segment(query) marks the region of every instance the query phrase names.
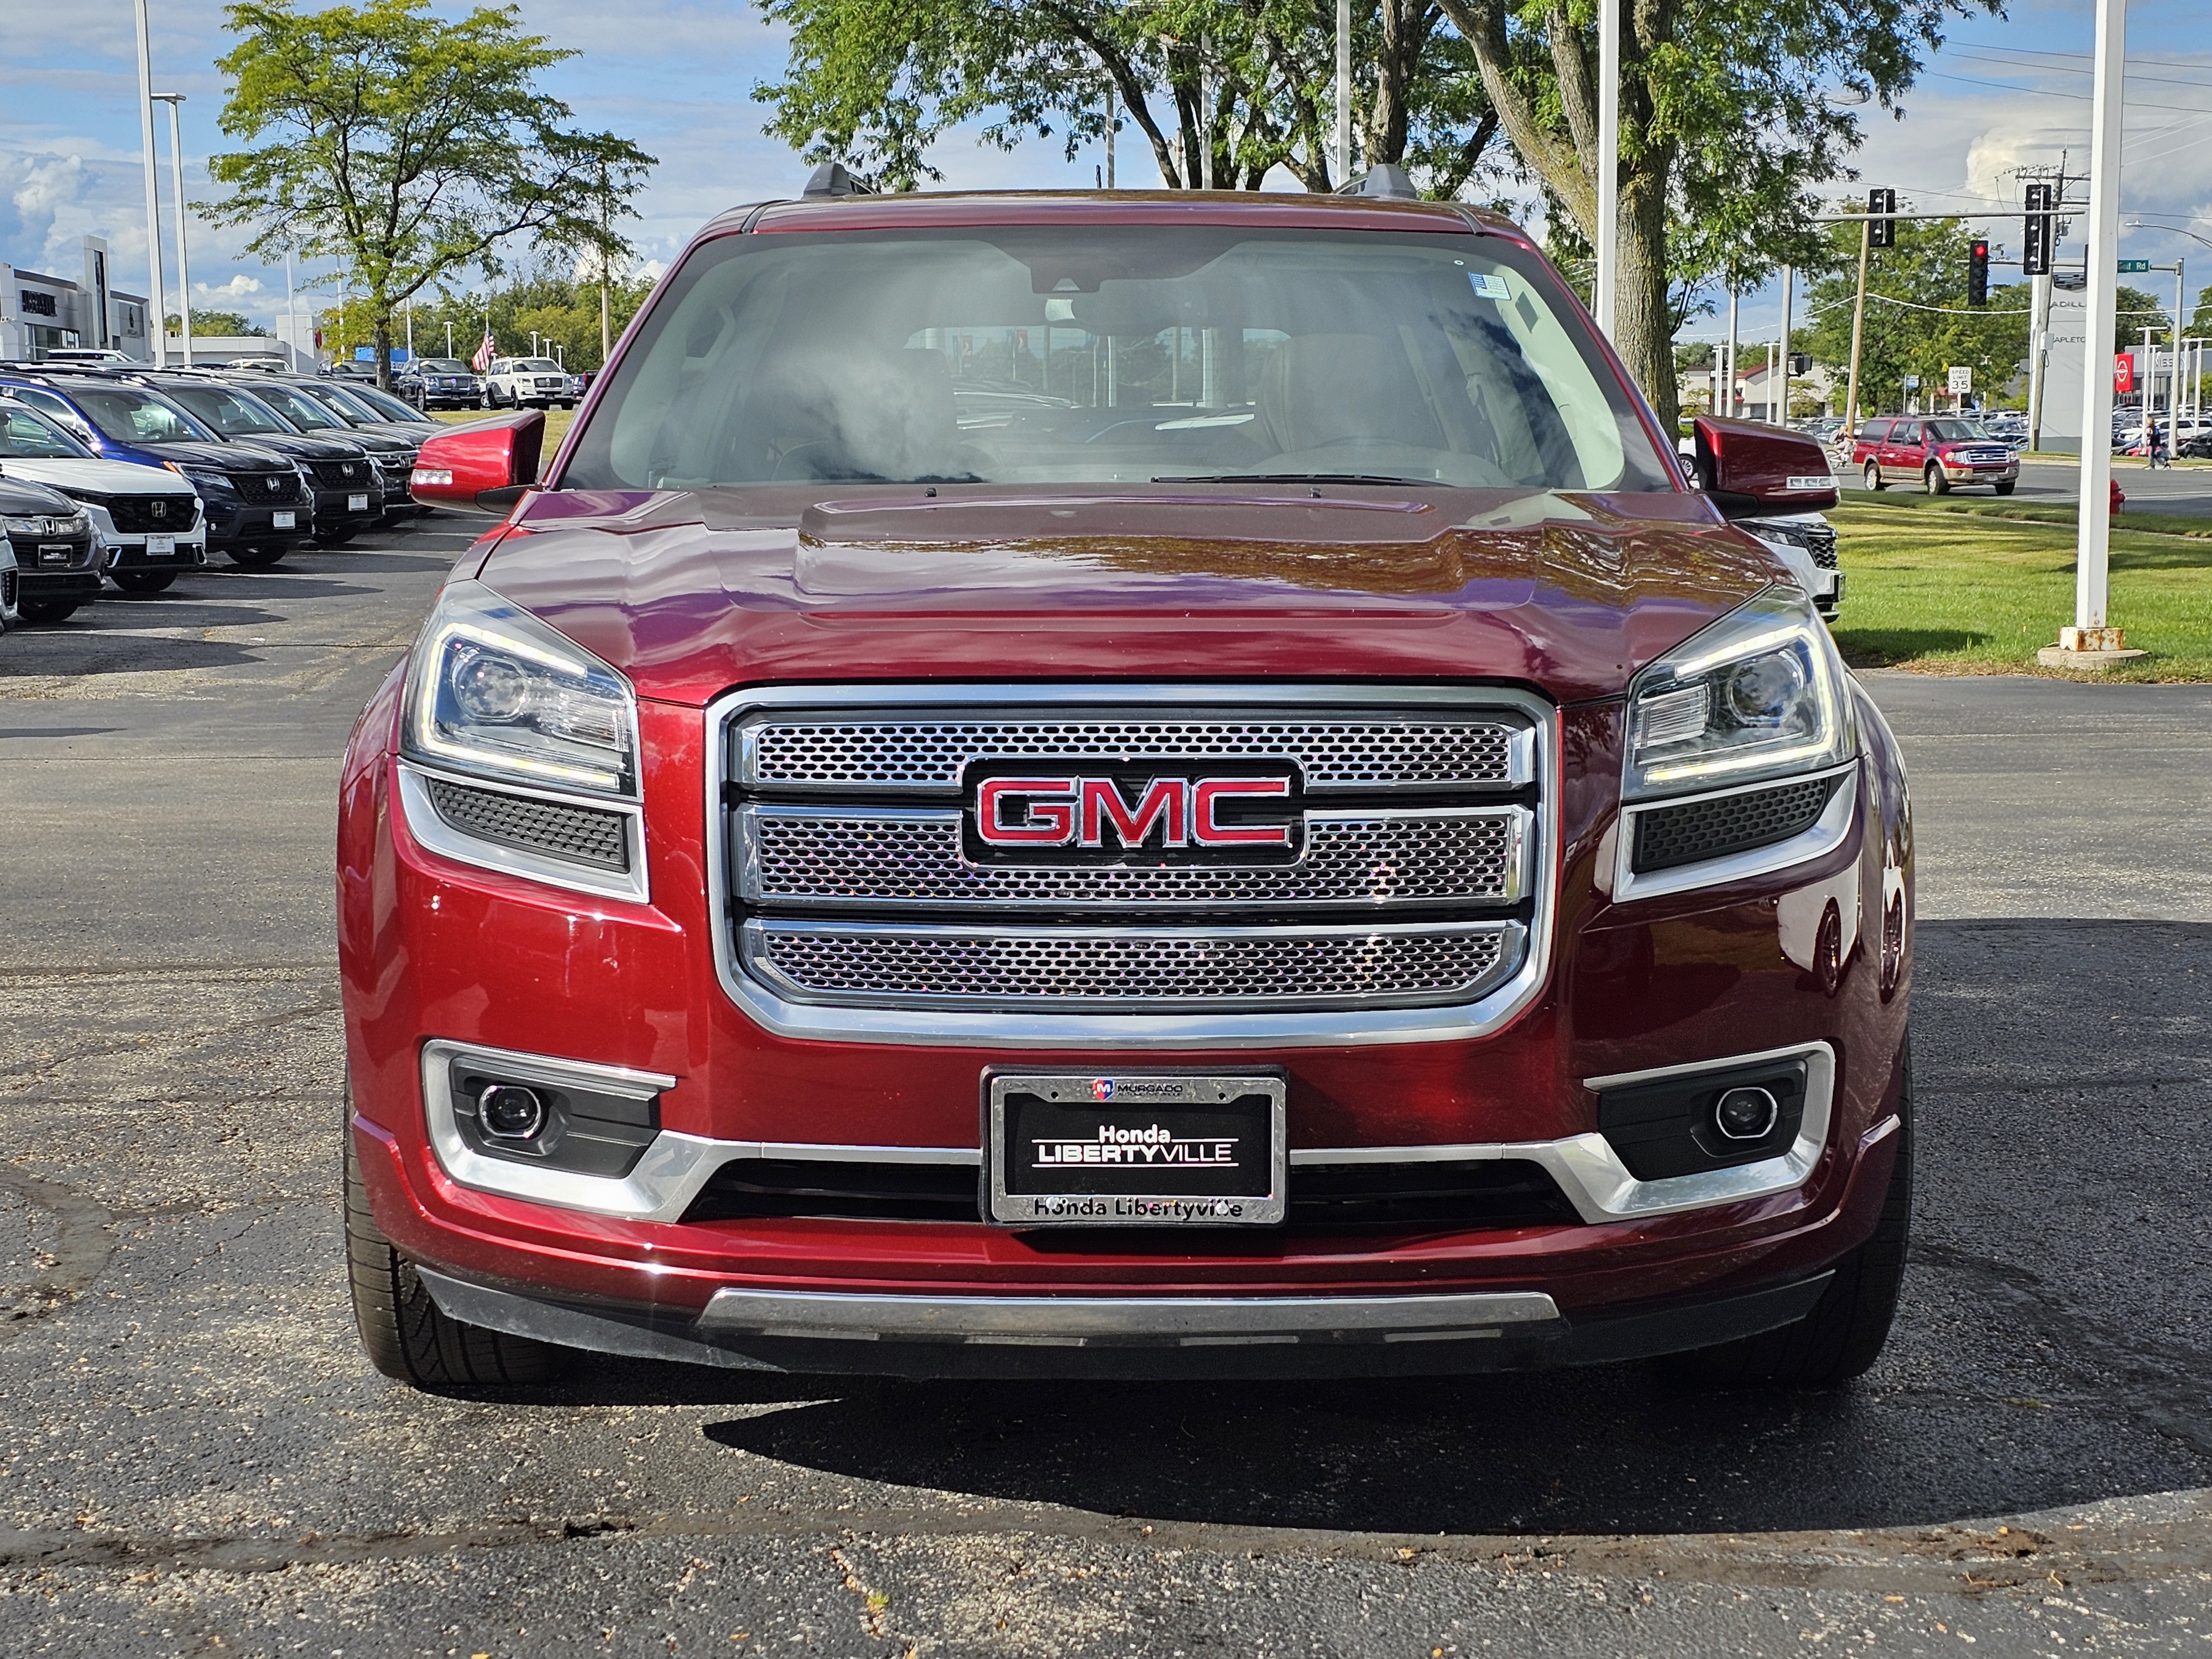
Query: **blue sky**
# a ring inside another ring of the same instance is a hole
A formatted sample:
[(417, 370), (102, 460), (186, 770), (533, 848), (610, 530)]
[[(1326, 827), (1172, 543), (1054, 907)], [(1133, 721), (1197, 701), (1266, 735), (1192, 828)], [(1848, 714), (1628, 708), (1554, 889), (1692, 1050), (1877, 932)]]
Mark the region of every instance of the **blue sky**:
[[(731, 204), (793, 191), (804, 173), (794, 155), (761, 133), (764, 116), (749, 90), (781, 69), (782, 42), (749, 7), (671, 0), (521, 0), (526, 25), (583, 56), (548, 70), (544, 83), (586, 123), (619, 131), (659, 157), (636, 234), (644, 258), (665, 259), (703, 219)], [(6, 51), (0, 54), (0, 259), (73, 277), (81, 272), (78, 239), (89, 231), (110, 238), (120, 286), (143, 289), (145, 258), (131, 0), (82, 0), (65, 9), (9, 0)], [(1896, 121), (1877, 109), (1861, 112), (1866, 140), (1854, 160), (1866, 183), (1890, 185), (1927, 210), (2018, 200), (2009, 167), (2087, 155), (2093, 5), (2021, 0), (2006, 17), (1960, 20)], [(2136, 0), (2130, 13), (2130, 77), (2123, 216), (2212, 235), (2212, 16), (2203, 0)], [(212, 63), (228, 44), (216, 0), (152, 0), (155, 89), (183, 92), (187, 196), (205, 195), (204, 157), (224, 144), (215, 125), (224, 89)], [(191, 222), (193, 303), (269, 319), (284, 305), (284, 272), (236, 258), (241, 237)], [(1003, 153), (959, 137), (937, 157), (951, 187), (1090, 185), (1096, 155), (1067, 165), (1054, 141)], [(2212, 248), (2166, 228), (2126, 231), (2124, 255), (2189, 262), (2191, 295), (2212, 279)], [(1778, 321), (1778, 292), (1748, 296), (1741, 325), (1745, 339), (1770, 338)], [(1154, 181), (1148, 152), (1124, 138), (1117, 160), (1124, 185)], [(159, 130), (166, 243), (173, 265), (166, 124)], [(1990, 222), (2000, 243), (2017, 242), (2015, 218)], [(2160, 295), (2171, 293), (2172, 276), (2152, 280)], [(1687, 331), (1710, 336), (1717, 319)]]

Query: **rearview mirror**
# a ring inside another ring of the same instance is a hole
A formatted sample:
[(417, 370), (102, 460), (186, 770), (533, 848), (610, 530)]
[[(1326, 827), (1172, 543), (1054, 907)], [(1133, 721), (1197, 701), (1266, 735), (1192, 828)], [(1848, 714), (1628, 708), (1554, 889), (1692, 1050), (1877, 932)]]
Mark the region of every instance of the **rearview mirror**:
[(1827, 454), (1816, 441), (1802, 434), (1754, 422), (1701, 416), (1692, 418), (1695, 451), (1693, 465), (1699, 483), (1726, 518), (1746, 519), (1816, 512), (1837, 506), (1840, 495)]
[(419, 450), (410, 475), (410, 494), (417, 501), (504, 514), (537, 482), (544, 437), (544, 413), (526, 409), (450, 428), (427, 440)]

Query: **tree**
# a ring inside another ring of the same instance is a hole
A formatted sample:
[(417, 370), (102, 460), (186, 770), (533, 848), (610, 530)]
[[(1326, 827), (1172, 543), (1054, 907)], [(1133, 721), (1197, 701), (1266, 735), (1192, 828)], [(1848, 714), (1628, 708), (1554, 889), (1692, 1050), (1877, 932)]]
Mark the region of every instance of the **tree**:
[[(1326, 0), (950, 0), (927, 6), (885, 6), (871, 0), (759, 0), (764, 15), (790, 34), (786, 78), (754, 88), (776, 112), (767, 130), (814, 160), (840, 159), (884, 187), (902, 191), (939, 177), (926, 152), (951, 127), (986, 118), (985, 140), (1008, 149), (1029, 137), (1061, 137), (1068, 157), (1105, 136), (1109, 95), (1117, 103), (1116, 129), (1134, 128), (1170, 188), (1256, 189), (1278, 165), (1314, 191), (1343, 182), (1331, 161), (1334, 7)], [(1433, 194), (1455, 195), (1487, 164), (1498, 129), (1467, 45), (1449, 33), (1431, 0), (1359, 0), (1355, 6), (1355, 62), (1367, 67), (1354, 93), (1355, 140), (1368, 162), (1419, 167)]]
[(225, 201), (204, 206), (216, 222), (252, 228), (252, 252), (338, 258), (374, 345), (379, 383), (388, 386), (393, 319), (400, 305), (442, 279), (474, 265), (495, 275), (501, 244), (526, 231), (547, 246), (627, 252), (611, 222), (635, 215), (629, 204), (654, 159), (613, 133), (573, 131), (570, 109), (535, 86), (538, 70), (574, 55), (521, 32), (518, 7), (481, 8), (453, 22), (430, 13), (428, 0), (374, 0), (299, 15), (289, 0), (249, 0), (226, 11), (239, 44), (217, 64), (233, 82), (220, 121), (225, 133), (252, 148), (211, 158), (210, 177), (232, 189)]
[[(1680, 282), (1687, 271), (1729, 269), (1747, 276), (1784, 258), (1802, 264), (1812, 186), (1840, 175), (1858, 134), (1855, 119), (1826, 95), (1841, 86), (1889, 107), (1911, 82), (1948, 17), (1999, 9), (1998, 0), (1903, 0), (1871, 9), (1839, 0), (1626, 0), (1622, 54), (1617, 344), (1665, 422), (1678, 413), (1670, 345)], [(1595, 235), (1596, 10), (1592, 0), (1436, 0), (1475, 54), (1490, 103), (1519, 157), (1556, 197), (1585, 240)], [(1676, 245), (1692, 226), (1707, 242), (1705, 255), (1685, 263)], [(1524, 67), (1531, 49), (1544, 52), (1551, 72), (1531, 78)]]
[[(1962, 220), (1898, 222), (1896, 246), (1872, 255), (1860, 367), (1859, 409), (1863, 416), (1903, 408), (1905, 376), (1917, 376), (1923, 409), (1945, 387), (1949, 367), (1972, 368), (1976, 389), (1986, 398), (1995, 397), (2022, 369), (2029, 350), (2031, 288), (2025, 282), (1992, 289), (1985, 309), (1965, 305), (1972, 234)], [(1860, 227), (1843, 223), (1828, 227), (1830, 273), (1812, 283), (1809, 297), (1814, 319), (1806, 347), (1820, 361), (1843, 370), (1850, 361)]]
[[(445, 354), (446, 323), (452, 323), (455, 353), (465, 360), (471, 356), (489, 327), (502, 355), (520, 355), (529, 350), (531, 333), (560, 345), (566, 367), (580, 373), (602, 367), (598, 279), (595, 267), (587, 275), (563, 276), (540, 264), (524, 269), (501, 287), (483, 294), (442, 291), (416, 304), (413, 329), (416, 351), (423, 357)], [(612, 277), (610, 286), (611, 331), (618, 336), (653, 287), (650, 277)]]
[[(270, 331), (266, 328), (252, 323), (240, 313), (226, 311), (202, 311), (196, 308), (191, 312), (192, 328), (195, 337), (267, 337)], [(180, 320), (179, 313), (167, 313), (165, 319), (165, 333), (180, 336)]]

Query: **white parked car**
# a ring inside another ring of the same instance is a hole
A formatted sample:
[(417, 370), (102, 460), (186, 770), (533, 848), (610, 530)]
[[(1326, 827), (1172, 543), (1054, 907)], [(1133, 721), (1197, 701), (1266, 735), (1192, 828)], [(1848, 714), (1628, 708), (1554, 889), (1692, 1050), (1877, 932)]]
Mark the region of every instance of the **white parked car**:
[[(171, 585), (178, 570), (206, 565), (206, 524), (199, 495), (190, 480), (168, 469), (100, 459), (58, 424), (18, 399), (0, 398), (0, 472), (58, 489), (83, 507), (93, 525), (96, 559), (90, 570), (94, 593), (102, 571), (126, 592), (157, 592)], [(43, 569), (24, 573), (25, 601), (37, 604), (49, 618), (68, 614), (82, 581), (57, 580), (83, 573)]]
[(1832, 619), (1842, 600), (1844, 579), (1838, 567), (1836, 532), (1819, 513), (1737, 520), (1738, 526), (1754, 536), (1781, 557), (1822, 616)]
[(573, 408), (576, 400), (573, 379), (554, 359), (543, 357), (494, 360), (483, 378), (483, 398), (486, 408), (533, 406)]

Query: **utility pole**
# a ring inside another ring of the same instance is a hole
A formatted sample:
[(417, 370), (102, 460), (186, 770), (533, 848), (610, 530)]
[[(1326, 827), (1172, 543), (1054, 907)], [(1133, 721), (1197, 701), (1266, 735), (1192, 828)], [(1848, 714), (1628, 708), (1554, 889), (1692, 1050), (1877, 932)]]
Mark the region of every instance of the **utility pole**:
[(1617, 321), (1618, 204), (1620, 124), (1619, 107), (1622, 17), (1620, 0), (1599, 0), (1599, 96), (1596, 171), (1595, 270), (1593, 290), (1594, 320), (1609, 342), (1614, 338)]
[(2028, 404), (2028, 452), (2039, 453), (2043, 411), (2045, 365), (2047, 356), (2051, 286), (2051, 276), (2044, 274), (2032, 277), (2030, 377)]
[(609, 257), (606, 243), (608, 227), (608, 198), (611, 185), (606, 173), (603, 168), (602, 186), (599, 199), (602, 235), (602, 242), (599, 251), (600, 317), (602, 337), (602, 356), (600, 368), (603, 372), (611, 350), (608, 264)]
[(1862, 244), (1859, 255), (1844, 426), (1841, 436), (1848, 443), (1856, 440), (1858, 432), (1859, 387), (1866, 297), (1873, 225), (1870, 219), (1862, 222)]
[(1729, 293), (1728, 331), (1724, 390), (1725, 407), (1723, 412), (1728, 418), (1735, 418), (1738, 405), (1739, 295), (1732, 278)]
[(453, 323), (448, 319), (444, 325), (446, 339), (446, 357), (451, 359), (453, 354)]
[(1789, 421), (1794, 301), (1794, 266), (1784, 265), (1783, 274), (1783, 309), (1779, 349), (1780, 416), (1774, 424), (1787, 427)]
[(2076, 599), (2074, 626), (2061, 629), (2058, 645), (2039, 653), (2039, 660), (2047, 666), (2099, 666), (2118, 659), (2124, 646), (2122, 630), (2108, 625), (2111, 459), (2109, 436), (2115, 387), (2112, 354), (2117, 306), (2120, 169), (2124, 107), (2124, 80), (2126, 40), (2126, 0), (2097, 0), (2093, 91), (2092, 149), (2087, 281), (2087, 311), (2077, 522)]
[(166, 301), (159, 234), (158, 193), (152, 102), (149, 31), (147, 0), (135, 0), (138, 60), (142, 147), (152, 307), (151, 343), (155, 367), (166, 366)]
[(1337, 0), (1335, 37), (1335, 135), (1340, 186), (1352, 181), (1352, 93), (1351, 0)]
[(1115, 136), (1118, 121), (1115, 90), (1109, 85), (1106, 96), (1106, 116), (1104, 138), (1104, 187), (1110, 191), (1115, 188)]
[(186, 96), (181, 94), (155, 94), (152, 99), (167, 104), (172, 143), (173, 193), (175, 198), (176, 238), (179, 264), (181, 367), (192, 368), (192, 331), (189, 305), (190, 289), (186, 250), (186, 204), (182, 179), (179, 106)]

